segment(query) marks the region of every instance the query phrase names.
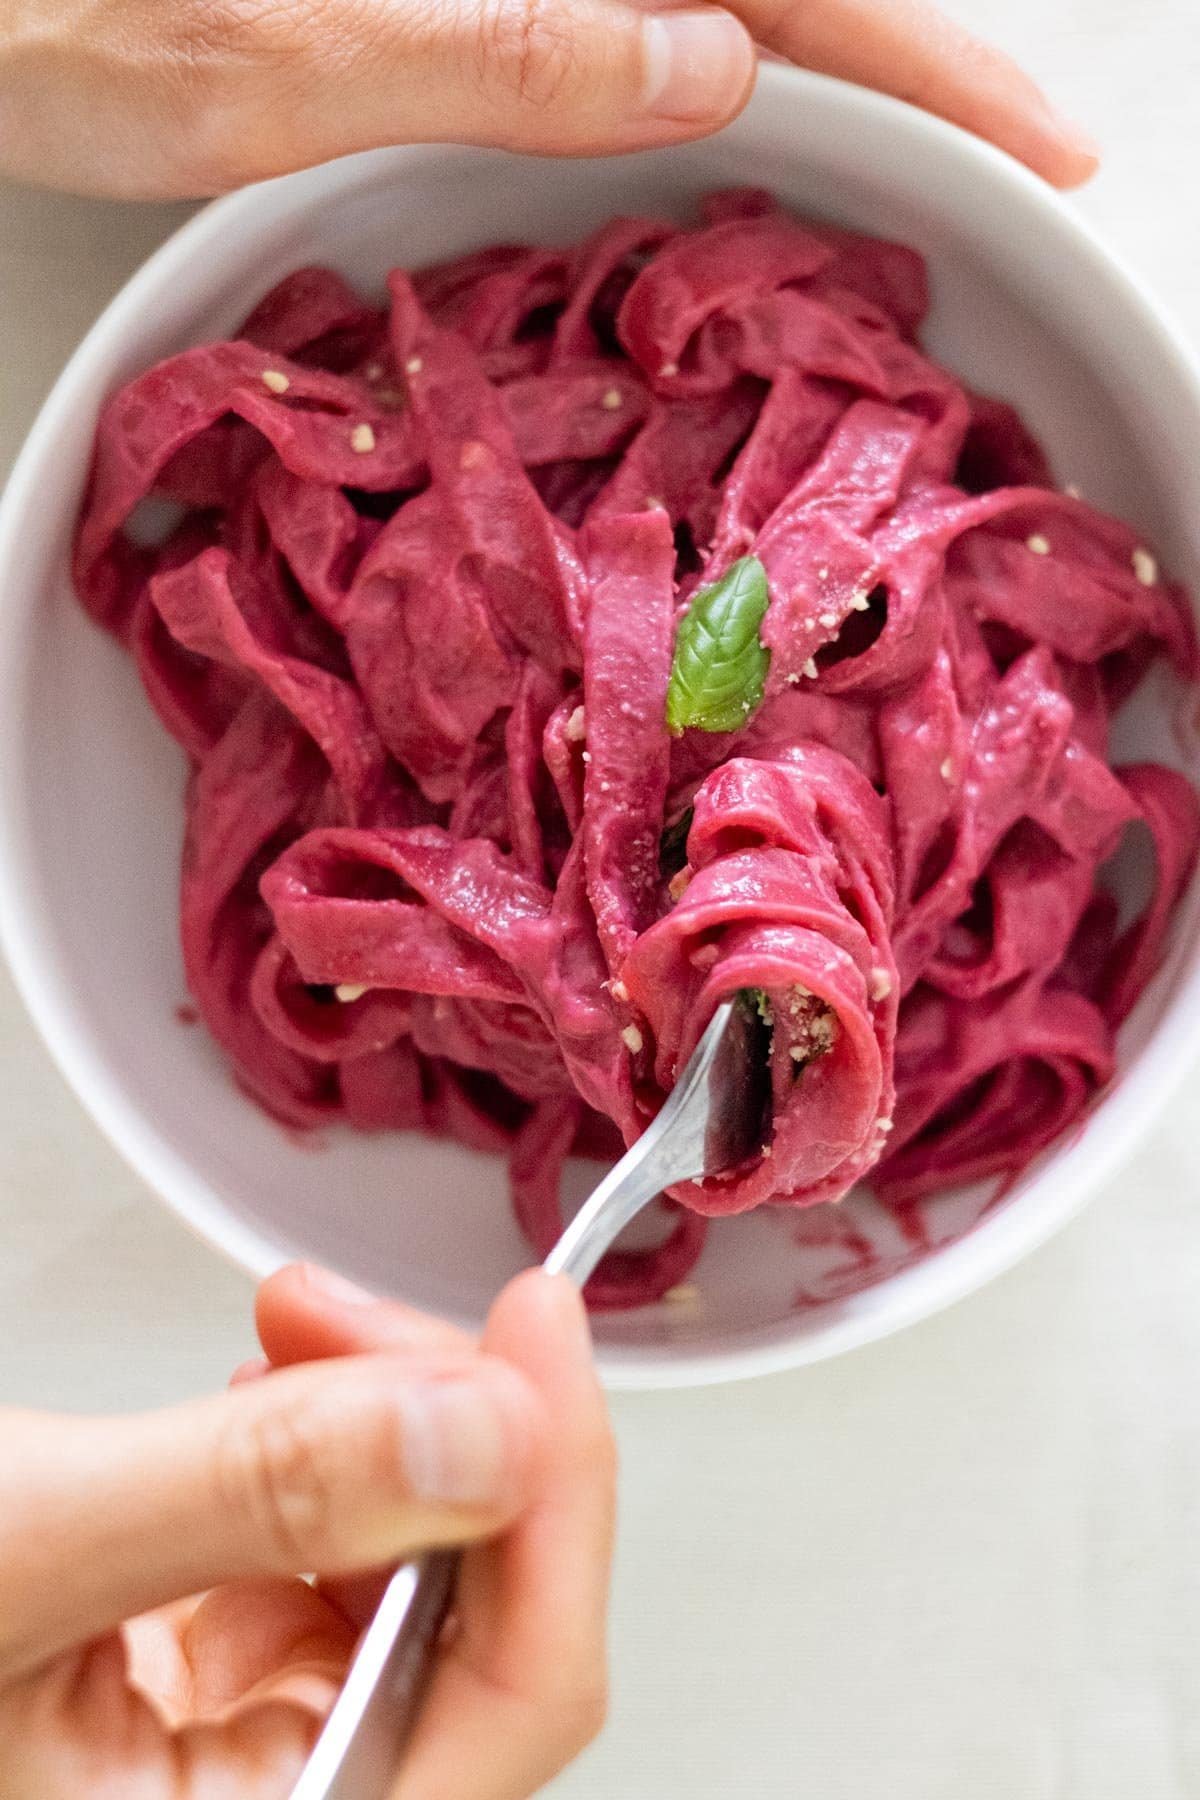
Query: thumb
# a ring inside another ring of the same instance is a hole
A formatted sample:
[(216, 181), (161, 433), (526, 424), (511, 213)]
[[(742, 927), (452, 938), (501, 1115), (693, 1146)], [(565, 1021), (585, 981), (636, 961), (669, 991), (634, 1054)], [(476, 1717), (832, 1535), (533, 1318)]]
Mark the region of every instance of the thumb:
[[(73, 6), (51, 13), (36, 48), (16, 64), (21, 80), (9, 82), (14, 115), (0, 121), (0, 164), (34, 179), (130, 196), (207, 194), (363, 149), (403, 142), (466, 142), (544, 153), (593, 154), (652, 147), (716, 130), (739, 111), (752, 88), (756, 53), (740, 20), (717, 6), (676, 7), (664, 0), (330, 0), (177, 0), (167, 9), (155, 0), (121, 0), (87, 9), (86, 32)], [(0, 22), (0, 77), (5, 69), (5, 30)]]
[(529, 1380), (497, 1357), (475, 1355), (432, 1361), (369, 1356), (298, 1367), (198, 1402), (140, 1417), (94, 1420), (9, 1413), (0, 1420), (5, 1452), (0, 1480), (0, 1678), (8, 1678), (147, 1609), (226, 1580), (256, 1575), (347, 1572), (389, 1564), (430, 1545), (471, 1541), (494, 1533), (516, 1516), (535, 1483), (544, 1423), (541, 1403)]

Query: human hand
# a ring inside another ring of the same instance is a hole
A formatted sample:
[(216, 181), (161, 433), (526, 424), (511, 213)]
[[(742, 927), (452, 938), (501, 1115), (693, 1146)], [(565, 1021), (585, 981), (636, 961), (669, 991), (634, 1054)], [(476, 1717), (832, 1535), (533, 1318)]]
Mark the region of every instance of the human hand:
[[(376, 1302), (317, 1270), (289, 1269), (263, 1285), (257, 1311), (267, 1363), (224, 1395), (141, 1417), (99, 1420), (10, 1413), (0, 1419), (0, 1793), (8, 1800), (284, 1800), (302, 1765), (382, 1582), (373, 1571), (434, 1543), (466, 1545), (456, 1610), (392, 1800), (525, 1800), (593, 1736), (603, 1715), (604, 1631), (613, 1504), (613, 1453), (582, 1305), (567, 1279), (525, 1274), (495, 1304), (480, 1349), (451, 1327), (392, 1303)], [(324, 1576), (314, 1588), (294, 1576), (314, 1568)]]
[(1091, 175), (1097, 159), (1087, 139), (1052, 110), (1036, 86), (1011, 60), (986, 46), (923, 0), (728, 0), (728, 7), (672, 5), (670, 0), (10, 0), (0, 13), (0, 172), (69, 188), (121, 196), (206, 195), (353, 151), (396, 142), (460, 141), (554, 154), (596, 154), (670, 143), (715, 131), (739, 111), (754, 84), (755, 43), (787, 60), (899, 95), (992, 140), (1062, 187)]

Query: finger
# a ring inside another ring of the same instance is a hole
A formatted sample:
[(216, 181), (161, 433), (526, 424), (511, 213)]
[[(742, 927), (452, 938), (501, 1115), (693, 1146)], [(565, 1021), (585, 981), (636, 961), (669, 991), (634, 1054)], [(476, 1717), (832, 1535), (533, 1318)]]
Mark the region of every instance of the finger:
[(314, 1569), (335, 1573), (389, 1564), (431, 1544), (467, 1542), (494, 1533), (515, 1516), (535, 1486), (545, 1411), (529, 1379), (496, 1356), (402, 1358), (379, 1355), (308, 1364), (157, 1415), (93, 1421), (9, 1413), (0, 1424), (6, 1452), (0, 1475), (0, 1673), (24, 1668), (129, 1616), (225, 1580)]
[(271, 1364), (277, 1367), (324, 1358), (382, 1351), (398, 1353), (446, 1351), (463, 1352), (473, 1347), (469, 1335), (450, 1324), (397, 1301), (379, 1299), (331, 1272), (310, 1264), (298, 1264), (283, 1269), (262, 1283), (256, 1299), (256, 1320), (261, 1344)]
[(605, 1702), (605, 1628), (614, 1513), (615, 1460), (604, 1400), (592, 1364), (587, 1320), (580, 1298), (568, 1280), (531, 1271), (509, 1286), (495, 1306), (485, 1336), (486, 1346), (520, 1367), (537, 1388), (549, 1413), (549, 1445), (535, 1502), (503, 1539), (465, 1558), (458, 1600), (458, 1631), (443, 1654), (393, 1799), (434, 1800), (436, 1796), (469, 1792), (474, 1800), (519, 1800), (546, 1782), (591, 1739), (602, 1721)]
[(31, 37), (8, 34), (0, 19), (0, 83), (7, 101), (0, 123), (0, 159), (13, 174), (130, 195), (208, 193), (375, 145), (420, 141), (484, 143), (543, 153), (594, 153), (649, 147), (715, 131), (741, 108), (752, 88), (755, 60), (752, 39), (736, 18), (716, 5), (652, 11), (628, 0), (289, 0), (126, 0), (120, 5), (64, 0)]
[(181, 1644), (191, 1672), (191, 1709), (194, 1714), (215, 1714), (269, 1682), (273, 1696), (279, 1697), (278, 1676), (336, 1681), (344, 1672), (355, 1643), (356, 1631), (308, 1583), (291, 1578), (260, 1577), (224, 1584), (205, 1595), (181, 1632)]
[(233, 1387), (259, 1380), (271, 1372), (272, 1364), (265, 1356), (249, 1359), (236, 1367), (230, 1376), (229, 1385)]
[(983, 42), (925, 0), (736, 0), (734, 8), (760, 43), (796, 63), (888, 93), (937, 114), (1002, 147), (1055, 185), (1068, 188), (1086, 181), (1099, 165), (1096, 148), (1084, 132), (1054, 110), (1037, 85), (1007, 56)]
[(130, 1619), (122, 1628), (128, 1660), (128, 1679), (154, 1706), (163, 1723), (172, 1728), (193, 1716), (214, 1716), (252, 1691), (261, 1693), (276, 1675), (294, 1675), (305, 1688), (341, 1681), (358, 1633), (347, 1618), (305, 1581), (283, 1577), (259, 1577), (223, 1585), (189, 1601), (169, 1605)]

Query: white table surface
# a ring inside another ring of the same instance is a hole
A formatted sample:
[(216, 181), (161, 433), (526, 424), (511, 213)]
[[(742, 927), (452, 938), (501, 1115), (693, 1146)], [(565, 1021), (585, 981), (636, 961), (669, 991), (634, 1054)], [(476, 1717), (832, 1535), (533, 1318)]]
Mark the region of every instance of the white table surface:
[[(614, 1708), (606, 1736), (552, 1791), (565, 1800), (1193, 1800), (1200, 1792), (1200, 1215), (1195, 1141), (1200, 1069), (1171, 1121), (1081, 1220), (1026, 1265), (958, 1308), (896, 1339), (816, 1369), (724, 1390), (618, 1400), (624, 1506), (614, 1608)], [(3, 979), (0, 1001), (0, 1401), (95, 1410), (152, 1404), (216, 1385), (251, 1348), (250, 1285), (175, 1225), (108, 1147), (68, 1093)], [(1185, 319), (1200, 331), (1200, 232), (1194, 182), (1200, 170), (1200, 42), (1193, 0), (957, 0), (960, 16), (1002, 37), (1107, 144), (1108, 168), (1079, 205)], [(7, 465), (44, 391), (104, 300), (182, 215), (183, 208), (119, 206), (0, 188), (0, 470)]]

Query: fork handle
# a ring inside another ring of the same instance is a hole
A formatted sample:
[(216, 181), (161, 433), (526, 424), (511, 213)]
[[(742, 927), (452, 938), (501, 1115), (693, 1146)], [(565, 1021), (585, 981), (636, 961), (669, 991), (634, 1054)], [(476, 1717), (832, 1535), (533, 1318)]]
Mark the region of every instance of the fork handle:
[[(462, 1553), (438, 1550), (402, 1567), (395, 1573), (359, 1646), (345, 1683), (289, 1800), (386, 1800), (415, 1723), (433, 1659), (433, 1650), (452, 1601)], [(582, 1286), (627, 1221), (664, 1186), (654, 1152), (654, 1136), (647, 1132), (597, 1189), (598, 1204), (590, 1203), (551, 1251), (544, 1265), (550, 1273), (565, 1273)]]
[[(411, 1734), (432, 1661), (432, 1652), (451, 1605), (460, 1559), (458, 1551), (437, 1551), (397, 1570), (354, 1657), (345, 1684), (289, 1800), (386, 1800), (406, 1745)], [(627, 1223), (668, 1185), (704, 1172), (704, 1131), (697, 1126), (682, 1132), (690, 1107), (712, 1071), (734, 1008), (726, 1001), (719, 1008), (676, 1088), (655, 1120), (596, 1189), (546, 1258), (544, 1266), (551, 1273), (565, 1273), (581, 1287)]]
[(402, 1754), (414, 1726), (433, 1661), (433, 1649), (449, 1611), (461, 1558), (457, 1550), (431, 1552), (396, 1571), (358, 1648), (348, 1676), (289, 1800), (385, 1800), (392, 1787)]

